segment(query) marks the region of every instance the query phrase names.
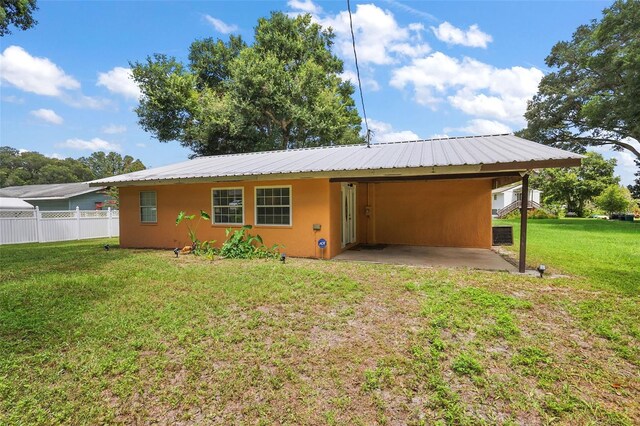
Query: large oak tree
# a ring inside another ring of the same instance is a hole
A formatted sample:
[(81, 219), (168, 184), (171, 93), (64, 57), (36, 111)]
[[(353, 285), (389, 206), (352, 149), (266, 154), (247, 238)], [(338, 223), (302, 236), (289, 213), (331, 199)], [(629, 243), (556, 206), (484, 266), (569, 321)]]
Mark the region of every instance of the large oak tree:
[(610, 7), (604, 10), (602, 20), (578, 27), (571, 40), (557, 43), (546, 60), (546, 64), (555, 71), (548, 74), (541, 80), (538, 93), (529, 104), (525, 116), (528, 121), (528, 128), (519, 133), (524, 137), (551, 145), (580, 152), (591, 146), (609, 146), (616, 150), (626, 150), (640, 159), (640, 152), (630, 139), (640, 140), (640, 0), (618, 0)]
[(248, 45), (240, 37), (232, 36), (226, 41), (209, 38), (193, 42), (190, 47), (189, 60), (186, 65), (167, 55), (156, 54), (141, 62), (132, 63), (132, 73), (143, 94), (137, 112), (141, 126), (161, 142), (178, 141), (197, 155), (208, 155), (356, 143), (362, 140), (359, 135), (361, 120), (351, 96), (355, 90), (350, 83), (340, 79), (344, 63), (331, 52), (334, 36), (331, 30), (312, 22), (310, 15), (291, 17), (275, 11), (269, 18), (260, 19), (255, 30), (254, 44)]

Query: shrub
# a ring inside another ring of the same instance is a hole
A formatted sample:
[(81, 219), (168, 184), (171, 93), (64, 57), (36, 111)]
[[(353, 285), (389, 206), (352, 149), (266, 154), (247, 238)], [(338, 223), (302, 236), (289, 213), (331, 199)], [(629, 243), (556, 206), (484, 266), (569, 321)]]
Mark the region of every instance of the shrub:
[(226, 231), (227, 239), (221, 247), (219, 254), (226, 258), (243, 259), (266, 258), (277, 258), (279, 245), (275, 244), (270, 248), (264, 245), (262, 238), (258, 235), (253, 235), (248, 232), (252, 227), (251, 225), (246, 225), (235, 231), (229, 227)]
[(533, 219), (557, 219), (558, 217), (557, 215), (550, 212), (548, 212), (542, 209), (537, 209), (528, 212), (528, 218)]

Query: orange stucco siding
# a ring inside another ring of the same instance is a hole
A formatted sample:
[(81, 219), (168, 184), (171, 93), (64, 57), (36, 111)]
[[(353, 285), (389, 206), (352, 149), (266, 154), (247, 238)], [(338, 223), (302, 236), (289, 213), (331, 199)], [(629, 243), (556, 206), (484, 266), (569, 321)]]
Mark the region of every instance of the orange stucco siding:
[[(251, 233), (261, 235), (266, 245), (279, 244), (285, 245), (281, 251), (291, 256), (304, 257), (320, 257), (320, 251), (317, 247), (317, 239), (324, 238), (331, 242), (332, 235), (329, 205), (330, 193), (330, 185), (328, 179), (308, 179), (301, 180), (219, 183), (206, 183), (126, 187), (120, 188), (120, 242), (123, 247), (171, 248), (186, 246), (189, 242), (185, 224), (176, 227), (175, 220), (181, 209), (192, 215), (202, 210), (212, 214), (212, 188), (244, 188), (244, 222), (253, 226)], [(290, 184), (292, 193), (292, 226), (268, 226), (255, 224), (255, 187), (286, 186)], [(139, 202), (140, 191), (155, 191), (157, 195), (157, 224), (144, 224), (140, 223)], [(224, 234), (229, 225), (214, 225), (209, 221), (202, 220), (196, 232), (200, 240), (216, 240), (218, 247), (226, 238)], [(330, 243), (324, 257), (334, 257), (338, 252), (333, 252), (335, 245)], [(313, 224), (320, 224), (323, 228), (316, 233), (313, 229)]]
[[(323, 257), (330, 258), (341, 252), (341, 183), (330, 183), (328, 179), (302, 179), (257, 182), (205, 183), (126, 187), (120, 188), (120, 242), (123, 247), (142, 248), (170, 248), (186, 246), (189, 242), (185, 225), (175, 226), (175, 220), (180, 210), (194, 215), (200, 210), (212, 213), (212, 188), (244, 188), (244, 222), (253, 226), (252, 233), (261, 235), (268, 246), (276, 243), (284, 245), (283, 252), (295, 257), (321, 257), (321, 252), (317, 245), (318, 239), (325, 238), (329, 242)], [(481, 180), (459, 180), (410, 182), (356, 183), (356, 234), (358, 243), (374, 243), (487, 248), (491, 246), (491, 179)], [(291, 186), (292, 226), (268, 226), (255, 224), (255, 189), (256, 187)], [(140, 220), (139, 195), (140, 191), (155, 191), (157, 195), (157, 224), (143, 224)], [(215, 225), (203, 219), (196, 232), (200, 240), (216, 240), (218, 247), (226, 239), (225, 232), (229, 225)], [(317, 232), (313, 230), (313, 224), (320, 224), (322, 228)]]
[(457, 180), (373, 183), (358, 186), (358, 200), (365, 200), (365, 204), (359, 204), (359, 218), (363, 218), (366, 205), (370, 207), (370, 214), (365, 223), (360, 222), (359, 226), (366, 229), (366, 243), (401, 244), (433, 246), (491, 248), (491, 178), (482, 180)]

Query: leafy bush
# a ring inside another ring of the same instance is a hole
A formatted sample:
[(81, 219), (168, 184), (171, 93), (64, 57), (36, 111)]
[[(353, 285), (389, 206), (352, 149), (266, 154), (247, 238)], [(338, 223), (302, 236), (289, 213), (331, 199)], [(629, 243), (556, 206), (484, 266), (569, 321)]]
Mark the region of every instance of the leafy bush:
[(528, 212), (528, 218), (531, 219), (556, 219), (559, 217), (558, 216), (552, 213), (546, 211), (542, 209), (537, 209)]
[(234, 231), (229, 227), (226, 231), (227, 239), (222, 246), (219, 252), (220, 256), (227, 258), (242, 259), (267, 258), (277, 258), (279, 245), (275, 244), (270, 248), (264, 245), (262, 238), (258, 235), (253, 235), (248, 232), (253, 227), (250, 225), (246, 225), (241, 228)]
[(176, 226), (185, 221), (188, 231), (188, 235), (192, 245), (194, 252), (198, 247), (199, 240), (197, 238), (196, 232), (199, 225), (202, 219), (210, 220), (210, 216), (202, 210), (200, 210), (200, 216), (194, 227), (190, 224), (194, 219), (196, 215), (187, 215), (184, 211), (180, 211), (176, 219)]
[[(547, 211), (543, 209), (537, 209), (533, 210), (529, 210), (527, 216), (530, 219), (557, 219), (559, 215)], [(520, 209), (511, 212), (503, 218), (505, 219), (515, 219), (520, 218)]]

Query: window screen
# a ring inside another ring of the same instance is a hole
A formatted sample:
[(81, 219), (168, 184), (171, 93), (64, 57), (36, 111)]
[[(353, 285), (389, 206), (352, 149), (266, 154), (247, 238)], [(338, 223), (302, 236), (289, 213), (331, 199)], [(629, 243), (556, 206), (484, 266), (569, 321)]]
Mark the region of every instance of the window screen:
[(146, 223), (157, 223), (157, 203), (156, 192), (140, 192), (140, 218), (141, 222)]
[(291, 225), (291, 187), (278, 187), (276, 188), (256, 188), (256, 225)]
[(243, 191), (240, 187), (235, 189), (213, 189), (213, 222), (216, 224), (243, 224)]

